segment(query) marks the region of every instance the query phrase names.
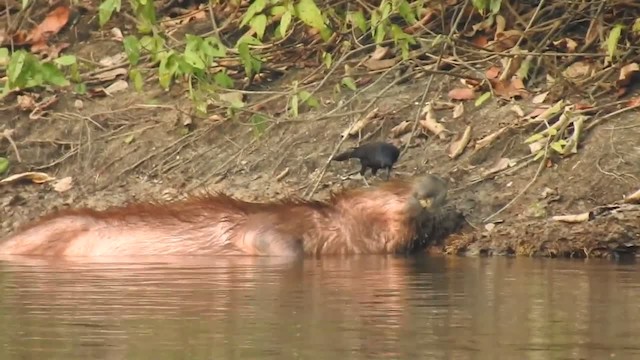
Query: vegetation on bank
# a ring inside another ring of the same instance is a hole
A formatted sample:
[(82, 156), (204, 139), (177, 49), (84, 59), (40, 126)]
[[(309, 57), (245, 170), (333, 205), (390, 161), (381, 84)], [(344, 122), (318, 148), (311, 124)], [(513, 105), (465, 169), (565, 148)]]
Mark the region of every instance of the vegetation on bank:
[[(541, 170), (550, 158), (575, 155), (582, 135), (605, 118), (638, 106), (638, 99), (628, 94), (640, 69), (635, 44), (640, 36), (640, 9), (623, 1), (559, 2), (537, 1), (475, 0), (414, 1), (402, 0), (349, 1), (281, 0), (186, 1), (108, 0), (89, 4), (57, 5), (43, 12), (45, 2), (25, 0), (6, 10), (4, 32), (0, 34), (0, 65), (3, 102), (37, 114), (55, 102), (29, 95), (36, 93), (54, 94), (67, 88), (78, 94), (96, 95), (131, 85), (138, 91), (153, 83), (164, 89), (178, 85), (186, 87), (197, 116), (216, 116), (222, 108), (224, 117), (249, 121), (260, 135), (272, 117), (251, 101), (254, 92), (292, 68), (315, 67), (309, 76), (281, 85), (280, 94), (288, 99), (280, 117), (297, 117), (303, 110), (320, 106), (316, 93), (325, 86), (337, 93), (351, 93), (347, 103), (387, 74), (396, 74), (391, 86), (412, 79), (439, 74), (450, 75), (456, 84), (447, 95), (451, 102), (472, 101), (477, 107), (489, 101), (508, 102), (514, 99), (529, 99), (536, 109), (526, 114), (517, 104), (514, 109), (521, 119), (475, 142), (472, 152), (488, 146), (508, 130), (526, 128), (532, 135), (526, 140), (532, 155), (523, 162), (539, 161)], [(122, 42), (122, 57), (96, 62), (83, 59), (65, 50), (71, 45), (55, 38), (72, 29), (78, 18), (96, 16), (103, 34)], [(438, 135), (447, 134), (447, 129), (435, 119), (431, 102), (417, 124), (407, 123), (393, 130), (396, 137), (418, 130)], [(470, 129), (451, 140), (450, 157), (456, 157), (470, 147)], [(492, 170), (497, 173), (515, 165), (508, 160)], [(188, 31), (193, 24), (207, 24), (205, 31)], [(120, 26), (123, 20), (136, 23), (129, 31)], [(461, 108), (452, 105), (454, 119)], [(5, 167), (6, 159), (0, 159), (0, 170)], [(425, 94), (432, 83), (427, 80)], [(183, 29), (184, 37), (175, 35)]]

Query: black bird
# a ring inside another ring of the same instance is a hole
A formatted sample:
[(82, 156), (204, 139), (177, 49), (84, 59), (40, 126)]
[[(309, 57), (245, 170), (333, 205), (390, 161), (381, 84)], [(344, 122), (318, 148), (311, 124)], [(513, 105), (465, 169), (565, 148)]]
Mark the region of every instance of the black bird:
[(384, 142), (370, 142), (350, 149), (333, 157), (332, 161), (344, 161), (353, 158), (358, 158), (361, 164), (360, 175), (364, 177), (367, 168), (371, 168), (371, 171), (374, 177), (379, 169), (387, 169), (387, 175), (386, 180), (388, 180), (393, 166), (399, 158), (400, 150), (392, 144)]

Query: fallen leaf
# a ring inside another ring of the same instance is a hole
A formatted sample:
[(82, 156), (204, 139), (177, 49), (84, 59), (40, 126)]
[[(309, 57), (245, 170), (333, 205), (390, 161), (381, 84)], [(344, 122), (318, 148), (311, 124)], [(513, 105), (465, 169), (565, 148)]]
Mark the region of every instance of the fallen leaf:
[(449, 98), (453, 99), (454, 100), (471, 100), (475, 98), (475, 92), (473, 89), (467, 88), (456, 88), (451, 90), (450, 90), (448, 94)]
[(385, 47), (381, 46), (378, 45), (374, 51), (371, 55), (371, 59), (376, 60), (380, 60), (387, 56), (390, 52), (390, 51), (389, 47)]
[(83, 109), (84, 105), (82, 100), (78, 99), (77, 98), (74, 102), (74, 107), (79, 110)]
[(120, 64), (124, 64), (127, 58), (127, 56), (125, 52), (120, 52), (120, 53), (100, 59), (98, 63), (102, 66), (105, 67), (111, 67), (116, 66)]
[(471, 126), (467, 126), (464, 132), (460, 138), (452, 142), (449, 147), (448, 152), (448, 156), (452, 159), (456, 158), (463, 153), (471, 138)]
[(539, 151), (543, 149), (546, 143), (546, 139), (541, 139), (539, 140), (528, 144), (530, 151), (531, 154), (535, 154), (539, 152)]
[(511, 161), (509, 158), (500, 158), (488, 169), (484, 172), (484, 176), (496, 173), (510, 167)]
[(517, 42), (522, 35), (522, 32), (518, 30), (509, 30), (502, 32), (498, 33), (497, 32), (495, 36), (496, 40), (489, 42), (485, 48), (493, 51), (502, 52), (510, 49), (514, 47)]
[(394, 127), (390, 130), (390, 135), (395, 138), (396, 138), (406, 133), (410, 132), (413, 126), (412, 122), (406, 120), (404, 121)]
[(576, 51), (578, 44), (577, 42), (569, 38), (563, 38), (561, 39), (553, 42), (553, 45), (560, 49), (565, 49), (568, 53), (572, 53)]
[(127, 81), (123, 80), (117, 80), (106, 88), (105, 89), (105, 90), (109, 95), (126, 90), (129, 86)]
[(594, 65), (585, 61), (577, 61), (566, 68), (563, 72), (563, 74), (566, 78), (574, 80), (583, 78), (590, 77), (595, 70)]
[(55, 180), (55, 178), (48, 175), (48, 174), (41, 172), (24, 172), (26, 173), (15, 174), (8, 177), (2, 180), (0, 180), (0, 184), (6, 184), (14, 182), (21, 180), (30, 180), (34, 183), (39, 184), (44, 183)]
[(494, 66), (490, 68), (485, 72), (485, 76), (489, 79), (497, 79), (501, 72), (500, 68)]
[(635, 192), (625, 197), (624, 202), (627, 203), (640, 203), (640, 189)]
[(122, 42), (124, 37), (122, 32), (119, 28), (115, 27), (111, 29), (111, 36), (112, 34), (114, 40)]
[(453, 118), (456, 119), (462, 116), (464, 112), (464, 104), (461, 102), (456, 104), (453, 110)]
[(573, 223), (585, 222), (590, 220), (590, 216), (591, 216), (590, 212), (586, 212), (584, 213), (572, 215), (563, 215), (553, 216), (551, 219), (554, 221), (559, 221)]
[(480, 48), (485, 48), (489, 41), (489, 40), (488, 36), (480, 34), (477, 35), (476, 35), (471, 39), (471, 43)]
[(224, 93), (223, 93), (219, 95), (220, 100), (224, 101), (230, 105), (237, 107), (241, 107), (244, 106), (244, 96), (241, 92), (237, 92), (232, 91)]
[(484, 226), (487, 231), (491, 232), (496, 226), (496, 224), (494, 223), (489, 223)]
[(128, 73), (126, 69), (124, 68), (116, 68), (114, 69), (102, 72), (96, 74), (94, 78), (97, 80), (102, 81), (110, 81), (114, 80), (119, 76), (126, 76)]
[(543, 103), (547, 96), (549, 92), (548, 91), (537, 95), (533, 97), (532, 102), (532, 103), (537, 104)]
[(513, 78), (510, 80), (489, 80), (492, 84), (495, 94), (505, 99), (509, 100), (513, 98), (520, 97), (527, 97), (529, 94), (525, 89), (524, 85), (521, 79)]
[(640, 67), (636, 62), (625, 65), (621, 68), (619, 77), (616, 82), (616, 86), (621, 87), (629, 85), (629, 84), (636, 74), (637, 75), (640, 71)]
[(533, 110), (533, 111), (528, 114), (527, 114), (526, 118), (534, 118), (544, 113), (544, 112), (549, 109), (544, 107), (540, 107)]
[(73, 181), (72, 177), (66, 177), (61, 179), (60, 179), (53, 182), (53, 186), (54, 190), (61, 193), (70, 190), (72, 187), (72, 181)]
[(503, 133), (507, 130), (507, 127), (504, 127), (488, 135), (477, 141), (476, 140), (474, 151), (477, 151), (483, 148), (492, 143)]
[(425, 119), (418, 121), (424, 130), (432, 133), (442, 139), (446, 137), (444, 133), (446, 129), (442, 124), (438, 123), (435, 117), (435, 113), (433, 111), (430, 103), (428, 103), (423, 110), (423, 113), (427, 113)]
[(393, 58), (389, 59), (379, 60), (372, 59), (369, 59), (365, 61), (363, 65), (369, 70), (372, 70), (370, 71), (385, 69), (393, 67), (398, 61), (397, 59)]
[(349, 136), (354, 136), (360, 133), (365, 127), (368, 124), (378, 115), (379, 110), (378, 108), (374, 108), (366, 115), (360, 119), (349, 128), (342, 132), (341, 138), (345, 138)]
[(30, 95), (18, 95), (17, 97), (18, 107), (22, 110), (33, 110), (36, 106), (36, 102), (34, 97)]
[(40, 24), (33, 29), (31, 31), (27, 37), (26, 42), (32, 45), (46, 42), (50, 36), (57, 33), (65, 26), (69, 19), (70, 9), (65, 6), (59, 6), (50, 12)]
[(640, 96), (630, 99), (627, 103), (627, 106), (630, 107), (632, 107), (640, 105)]

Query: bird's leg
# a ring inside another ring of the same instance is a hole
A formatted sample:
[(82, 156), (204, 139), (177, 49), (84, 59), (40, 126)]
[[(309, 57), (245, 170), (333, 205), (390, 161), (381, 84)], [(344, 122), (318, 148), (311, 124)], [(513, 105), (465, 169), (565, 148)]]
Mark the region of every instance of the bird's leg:
[[(369, 185), (367, 181), (366, 180), (365, 175), (367, 167), (367, 166), (363, 164), (360, 171), (360, 174), (364, 182), (366, 187), (369, 187)], [(372, 168), (372, 172), (374, 169), (375, 168)]]
[(392, 168), (390, 165), (387, 169), (387, 173), (386, 180), (388, 181), (390, 179), (390, 175), (392, 170)]

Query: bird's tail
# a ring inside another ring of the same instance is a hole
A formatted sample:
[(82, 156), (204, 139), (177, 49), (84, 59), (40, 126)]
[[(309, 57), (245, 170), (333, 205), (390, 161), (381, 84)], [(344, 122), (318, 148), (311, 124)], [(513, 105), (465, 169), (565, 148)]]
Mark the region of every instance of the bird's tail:
[(332, 158), (333, 161), (344, 161), (354, 157), (353, 155), (354, 149), (350, 149), (337, 155)]

